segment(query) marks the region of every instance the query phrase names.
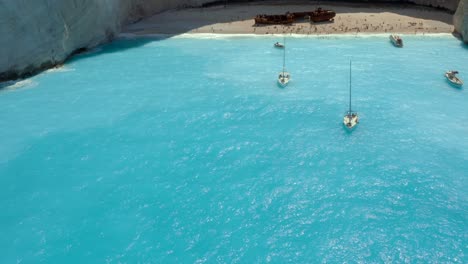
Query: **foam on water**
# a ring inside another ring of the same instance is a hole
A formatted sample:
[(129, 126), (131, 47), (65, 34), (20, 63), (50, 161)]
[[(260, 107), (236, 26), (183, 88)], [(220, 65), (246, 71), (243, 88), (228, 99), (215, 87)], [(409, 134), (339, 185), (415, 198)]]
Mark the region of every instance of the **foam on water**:
[(14, 90), (22, 88), (32, 88), (36, 86), (37, 84), (37, 83), (31, 80), (25, 79), (27, 80), (21, 80), (9, 81), (1, 83), (0, 84), (0, 89), (10, 90)]
[(73, 70), (75, 69), (64, 66), (58, 66), (60, 67), (55, 67), (47, 70), (44, 72), (49, 73), (64, 72), (75, 71)]
[[(465, 88), (459, 89), (449, 86), (443, 75), (445, 70), (458, 69), (462, 78), (468, 80), (468, 49), (450, 36), (405, 36), (405, 48), (393, 48), (387, 36), (322, 38), (296, 37), (287, 39), (287, 67), (292, 76), (291, 84), (283, 90), (276, 85), (276, 76), (282, 65), (282, 50), (272, 48), (276, 37), (223, 37), (142, 38), (121, 40), (104, 47), (97, 53), (79, 55), (65, 66), (73, 71), (46, 73), (27, 80), (36, 84), (36, 89), (18, 89), (13, 92), (0, 92), (0, 209), (0, 234), (0, 263), (31, 262), (63, 263), (144, 262), (178, 263), (209, 262), (273, 263), (296, 262), (444, 262), (467, 263), (466, 248), (468, 145), (468, 95)], [(347, 108), (349, 59), (353, 59), (353, 106), (360, 114), (361, 122), (353, 132), (348, 132), (340, 122)]]

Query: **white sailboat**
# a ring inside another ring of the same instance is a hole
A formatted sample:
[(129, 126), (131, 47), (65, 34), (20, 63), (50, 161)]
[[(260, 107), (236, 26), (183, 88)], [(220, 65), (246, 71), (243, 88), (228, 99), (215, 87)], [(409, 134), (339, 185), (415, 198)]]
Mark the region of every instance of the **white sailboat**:
[(351, 69), (352, 65), (350, 60), (350, 71), (349, 78), (350, 76), (349, 83), (349, 109), (345, 115), (344, 114), (343, 122), (345, 126), (349, 129), (351, 129), (355, 127), (359, 122), (359, 120), (358, 113), (353, 111), (352, 112), (351, 103), (351, 90), (352, 84), (351, 82), (352, 78)]
[(278, 82), (281, 87), (286, 87), (288, 84), (290, 80), (290, 74), (286, 71), (285, 66), (285, 62), (286, 48), (285, 37), (283, 43), (284, 47), (283, 52), (283, 67), (282, 72), (279, 73), (278, 78)]

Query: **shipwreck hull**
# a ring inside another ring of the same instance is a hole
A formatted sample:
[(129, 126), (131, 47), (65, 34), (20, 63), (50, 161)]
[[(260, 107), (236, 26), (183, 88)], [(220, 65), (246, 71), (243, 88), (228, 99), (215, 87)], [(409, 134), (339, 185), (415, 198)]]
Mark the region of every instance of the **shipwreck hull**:
[(332, 13), (323, 14), (312, 16), (310, 16), (310, 21), (313, 22), (321, 22), (328, 21), (332, 20), (335, 16), (336, 15), (335, 12), (330, 12)]
[(292, 24), (294, 21), (294, 19), (292, 15), (264, 15), (260, 16), (256, 16), (255, 19), (255, 24)]
[(264, 14), (258, 15), (254, 18), (255, 20), (255, 24), (291, 24), (297, 21), (296, 20), (309, 18), (311, 22), (317, 22), (330, 21), (335, 17), (336, 13), (331, 10), (323, 10), (322, 8), (318, 8), (314, 11), (300, 12), (287, 13), (283, 15), (268, 15)]

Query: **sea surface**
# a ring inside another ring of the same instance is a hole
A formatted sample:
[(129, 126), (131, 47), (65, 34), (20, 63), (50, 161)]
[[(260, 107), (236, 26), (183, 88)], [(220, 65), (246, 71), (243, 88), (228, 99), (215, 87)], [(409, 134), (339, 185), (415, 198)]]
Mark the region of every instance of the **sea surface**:
[[(404, 36), (404, 48), (392, 47), (387, 35), (310, 37), (289, 35), (286, 39), (286, 66), (292, 77), (289, 87), (281, 88), (275, 82), (282, 65), (283, 50), (274, 48), (272, 43), (283, 40), (281, 36), (257, 37), (251, 36), (186, 35), (172, 38), (158, 37), (120, 40), (75, 57), (62, 67), (16, 83), (3, 83), (0, 95), (0, 263), (468, 263), (468, 88), (455, 88), (445, 80), (444, 71), (454, 69), (468, 84), (468, 47), (450, 35)], [(360, 124), (351, 132), (343, 127), (342, 118), (348, 107), (350, 59), (352, 63), (353, 109), (360, 114)]]

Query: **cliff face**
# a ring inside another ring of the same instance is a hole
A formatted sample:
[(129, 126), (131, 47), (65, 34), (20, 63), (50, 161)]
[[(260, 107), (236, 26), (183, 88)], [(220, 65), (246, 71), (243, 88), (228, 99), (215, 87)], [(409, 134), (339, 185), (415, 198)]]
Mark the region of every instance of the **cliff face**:
[(460, 34), (464, 42), (468, 44), (468, 0), (461, 0), (458, 6), (458, 8), (454, 16), (453, 21), (455, 29), (456, 32)]
[(418, 5), (434, 7), (439, 8), (443, 8), (451, 11), (455, 11), (457, 8), (458, 4), (460, 0), (409, 0), (409, 1)]
[(14, 79), (20, 76), (27, 75), (63, 62), (71, 53), (79, 49), (92, 47), (109, 40), (120, 31), (121, 25), (154, 13), (173, 8), (189, 6), (197, 6), (210, 1), (206, 0), (77, 0), (36, 0), (32, 1), (16, 0), (0, 0), (0, 80)]

